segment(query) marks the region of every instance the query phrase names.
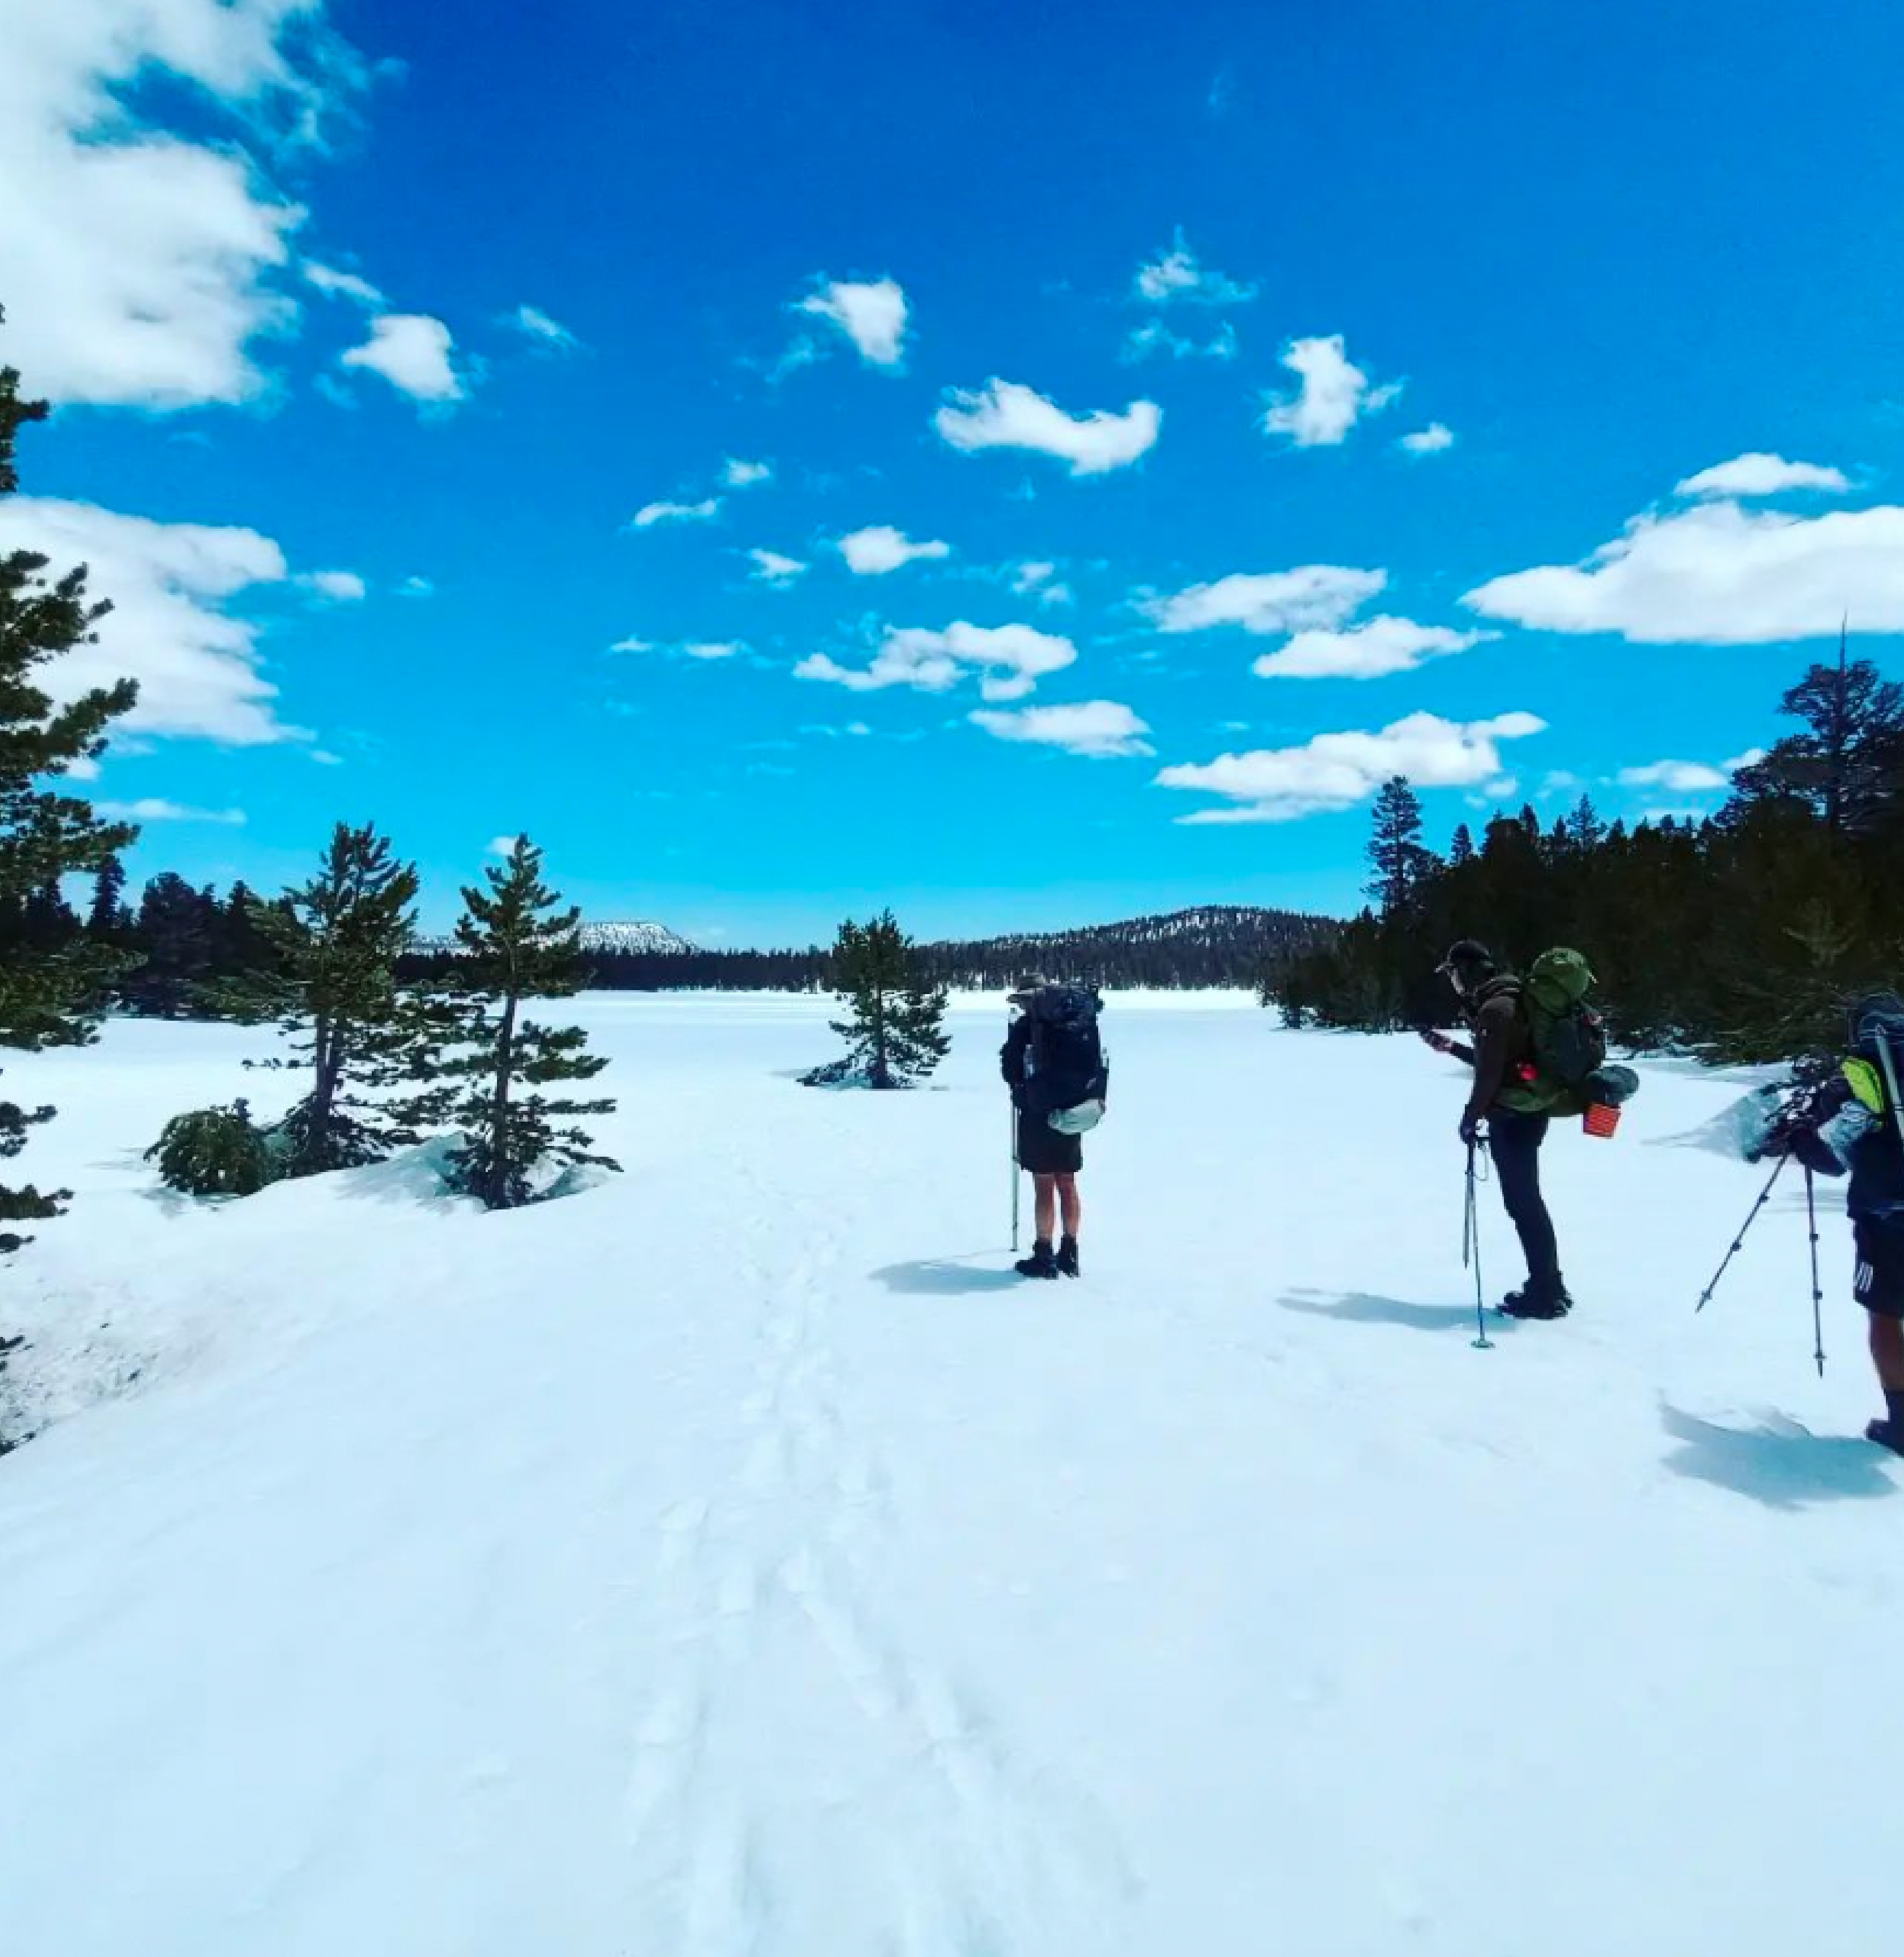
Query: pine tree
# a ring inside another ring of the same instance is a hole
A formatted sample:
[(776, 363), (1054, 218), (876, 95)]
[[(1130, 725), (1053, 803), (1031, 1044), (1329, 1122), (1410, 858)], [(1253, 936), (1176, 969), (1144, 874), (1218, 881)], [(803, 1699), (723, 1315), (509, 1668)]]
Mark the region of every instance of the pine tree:
[[(63, 791), (60, 777), (103, 752), (108, 728), (134, 705), (137, 688), (128, 680), (57, 707), (39, 681), (39, 668), (93, 640), (95, 626), (109, 607), (88, 599), (84, 567), (54, 577), (43, 555), (15, 551), (0, 556), (0, 917), (16, 923), (0, 940), (0, 1045), (27, 1051), (88, 1043), (94, 1035), (92, 1014), (123, 961), (109, 946), (71, 939), (36, 945), (20, 924), (33, 893), (46, 891), (67, 875), (92, 872), (136, 839), (136, 829), (100, 820), (87, 801)], [(21, 400), (17, 370), (0, 367), (0, 497), (17, 490), (14, 448), (19, 428), (46, 418), (46, 403)], [(32, 1187), (0, 1187), (0, 1221), (46, 1220), (60, 1213), (65, 1192), (45, 1194)], [(32, 1126), (51, 1118), (54, 1111), (0, 1102), (0, 1160), (20, 1154)], [(18, 1248), (21, 1238), (0, 1232), (0, 1250)]]
[(414, 866), (399, 863), (375, 827), (338, 824), (315, 876), (273, 905), (254, 899), (250, 915), (273, 964), (215, 988), (219, 1009), (248, 1023), (277, 1023), (301, 1058), (311, 1070), (311, 1086), (278, 1128), (287, 1175), (298, 1177), (363, 1165), (419, 1140), (418, 1101), (392, 1097), (393, 1090), (418, 1089), (433, 1076), (440, 1027), (428, 1009), (399, 987), (396, 966), (412, 940), (418, 879)]
[(115, 944), (125, 931), (123, 896), (127, 876), (121, 858), (115, 854), (107, 856), (97, 871), (86, 927), (89, 935), (102, 944)]
[(213, 975), (213, 931), (216, 904), (175, 873), (166, 871), (147, 882), (135, 923), (135, 936), (144, 956), (119, 988), (126, 1005), (142, 1014), (171, 1018), (186, 1016), (202, 1008), (202, 989)]
[(1476, 853), (1471, 828), (1464, 822), (1457, 827), (1452, 839), (1448, 861), (1452, 866), (1460, 866), (1472, 861)]
[(828, 1084), (854, 1078), (878, 1090), (908, 1086), (931, 1073), (950, 1048), (942, 1025), (947, 1007), (946, 993), (923, 977), (912, 945), (889, 909), (864, 926), (848, 920), (841, 925), (832, 954), (834, 988), (848, 1016), (832, 1023), (832, 1029), (848, 1043), (845, 1058), (807, 1077), (809, 1084)]
[(1590, 852), (1599, 848), (1608, 832), (1589, 793), (1583, 792), (1567, 824), (1568, 839), (1574, 849)]
[(1383, 785), (1374, 802), (1372, 833), (1366, 854), (1373, 873), (1365, 891), (1376, 903), (1384, 918), (1398, 917), (1407, 909), (1413, 893), (1423, 873), (1429, 855), (1419, 844), (1423, 820), (1420, 802), (1406, 777), (1397, 775)]
[(1798, 800), (1820, 816), (1833, 838), (1868, 828), (1894, 798), (1900, 768), (1904, 768), (1904, 686), (1883, 679), (1872, 662), (1849, 659), (1842, 635), (1836, 665), (1814, 664), (1781, 700), (1780, 713), (1805, 722), (1806, 732), (1780, 738), (1760, 761), (1739, 770), (1734, 778), (1735, 800), (1726, 811), (1729, 820), (1755, 802), (1782, 798)]
[(535, 1198), (535, 1172), (545, 1163), (618, 1168), (611, 1159), (591, 1152), (592, 1137), (575, 1121), (614, 1111), (614, 1100), (551, 1099), (535, 1090), (550, 1083), (593, 1079), (608, 1064), (605, 1056), (587, 1054), (583, 1029), (546, 1027), (525, 1017), (523, 1007), (531, 999), (571, 997), (586, 982), (589, 972), (579, 947), (578, 909), (556, 910), (562, 899), (542, 880), (542, 852), (520, 836), (506, 864), (486, 870), (487, 890), (466, 887), (456, 937), (462, 955), (452, 982), (461, 1012), (459, 1042), (467, 1051), (444, 1064), (446, 1078), (468, 1083), (461, 1094), (446, 1093), (441, 1110), (464, 1136), (449, 1159), (450, 1182), (493, 1210), (522, 1206)]

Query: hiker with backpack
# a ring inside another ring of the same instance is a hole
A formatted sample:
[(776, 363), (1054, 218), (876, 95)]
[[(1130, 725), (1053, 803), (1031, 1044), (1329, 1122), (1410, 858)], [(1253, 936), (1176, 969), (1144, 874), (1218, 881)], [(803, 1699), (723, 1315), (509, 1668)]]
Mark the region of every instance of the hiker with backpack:
[[(1039, 1280), (1078, 1276), (1081, 1204), (1076, 1179), (1082, 1168), (1082, 1136), (1102, 1120), (1109, 1074), (1097, 1024), (1102, 1000), (1088, 988), (1051, 985), (1040, 975), (1024, 978), (1009, 996), (1016, 1013), (1000, 1053), (1001, 1070), (1016, 1110), (1015, 1161), (1018, 1168), (1033, 1175), (1034, 1187), (1034, 1241), (1031, 1254), (1015, 1264), (1020, 1276)], [(1061, 1219), (1063, 1233), (1054, 1252), (1052, 1238)]]
[(1904, 1455), (1904, 1106), (1901, 1106), (1898, 1080), (1904, 1064), (1904, 998), (1883, 991), (1858, 1001), (1849, 1016), (1851, 1050), (1836, 1075), (1798, 1099), (1760, 1146), (1760, 1155), (1793, 1156), (1808, 1171), (1835, 1178), (1850, 1174), (1846, 1208), (1852, 1225), (1855, 1263), (1852, 1296), (1868, 1314), (1870, 1351), (1887, 1412), (1865, 1429), (1867, 1439)]
[(1555, 1114), (1587, 1114), (1590, 1133), (1611, 1133), (1606, 1115), (1638, 1084), (1628, 1069), (1608, 1070), (1604, 1029), (1586, 999), (1593, 975), (1579, 953), (1561, 949), (1542, 954), (1523, 978), (1500, 968), (1484, 944), (1468, 938), (1454, 944), (1438, 970), (1451, 985), (1476, 1035), (1472, 1049), (1426, 1029), (1428, 1043), (1473, 1065), (1475, 1078), (1457, 1129), (1471, 1159), (1484, 1134), (1507, 1209), (1526, 1259), (1529, 1277), (1498, 1308), (1521, 1320), (1554, 1320), (1567, 1316), (1573, 1303), (1561, 1273), (1556, 1233), (1540, 1187), (1540, 1153)]

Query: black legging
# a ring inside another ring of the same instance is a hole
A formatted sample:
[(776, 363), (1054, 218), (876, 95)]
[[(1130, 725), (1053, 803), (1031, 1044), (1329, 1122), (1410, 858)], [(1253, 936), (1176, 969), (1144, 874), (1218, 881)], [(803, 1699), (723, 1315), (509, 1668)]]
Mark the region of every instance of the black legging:
[(1555, 1232), (1539, 1186), (1539, 1151), (1549, 1127), (1549, 1117), (1495, 1108), (1488, 1116), (1489, 1139), (1504, 1205), (1515, 1228), (1526, 1258), (1531, 1283), (1539, 1288), (1560, 1286), (1561, 1275)]

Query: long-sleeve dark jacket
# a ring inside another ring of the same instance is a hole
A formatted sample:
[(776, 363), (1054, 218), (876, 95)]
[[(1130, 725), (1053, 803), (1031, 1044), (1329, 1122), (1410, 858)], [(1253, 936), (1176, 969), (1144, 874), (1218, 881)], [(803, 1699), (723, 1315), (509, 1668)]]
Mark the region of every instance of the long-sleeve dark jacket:
[(1001, 1072), (1015, 1102), (1021, 1102), (1022, 1089), (1028, 1073), (1028, 1063), (1032, 1023), (1028, 1015), (1022, 1014), (1011, 1023), (1000, 1053)]
[(1467, 1111), (1476, 1121), (1483, 1118), (1498, 1103), (1504, 1089), (1518, 1077), (1520, 1069), (1531, 1060), (1531, 1031), (1519, 1007), (1518, 981), (1506, 978), (1493, 979), (1481, 988), (1470, 1016), (1475, 1036), (1474, 1080)]

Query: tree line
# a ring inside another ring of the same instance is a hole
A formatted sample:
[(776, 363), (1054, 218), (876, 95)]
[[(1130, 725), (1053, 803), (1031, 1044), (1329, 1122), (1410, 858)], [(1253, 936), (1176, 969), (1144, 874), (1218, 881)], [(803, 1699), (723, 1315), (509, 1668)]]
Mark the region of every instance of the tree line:
[[(1274, 909), (1235, 906), (1208, 907), (1073, 931), (911, 945), (908, 955), (922, 977), (949, 990), (1000, 990), (1031, 971), (1102, 989), (1256, 987), (1268, 963), (1331, 941), (1340, 925), (1334, 920)], [(112, 1005), (141, 1015), (173, 1017), (202, 1015), (208, 986), (253, 969), (263, 950), (254, 918), (258, 896), (241, 882), (226, 893), (194, 887), (175, 872), (163, 873), (147, 882), (136, 906), (127, 903), (125, 873), (115, 857), (99, 869), (83, 918), (55, 884), (0, 911), (0, 947), (23, 934), (49, 941), (81, 930), (126, 960), (110, 991)], [(585, 988), (620, 991), (693, 989), (819, 992), (841, 990), (845, 972), (839, 944), (800, 949), (665, 951), (592, 950), (586, 960)], [(418, 983), (452, 978), (461, 955), (456, 950), (409, 948), (402, 955), (401, 975)]]
[(1423, 845), (1421, 804), (1405, 777), (1389, 781), (1377, 798), (1368, 853), (1369, 906), (1327, 944), (1274, 961), (1262, 991), (1289, 1025), (1379, 1029), (1445, 1020), (1451, 1001), (1434, 969), (1451, 941), (1475, 937), (1517, 967), (1555, 944), (1577, 947), (1589, 957), (1617, 1036), (1637, 1049), (1684, 1051), (1718, 1062), (1766, 1062), (1829, 1051), (1841, 1042), (1846, 1004), (1865, 990), (1896, 982), (1904, 956), (1896, 895), (1904, 877), (1904, 689), (1841, 643), (1837, 661), (1812, 664), (1781, 698), (1779, 714), (1795, 726), (1732, 777), (1728, 800), (1710, 817), (1606, 823), (1585, 793), (1570, 812), (1545, 826), (1532, 807), (1495, 815), (1478, 839), (1463, 824), (1444, 855)]

